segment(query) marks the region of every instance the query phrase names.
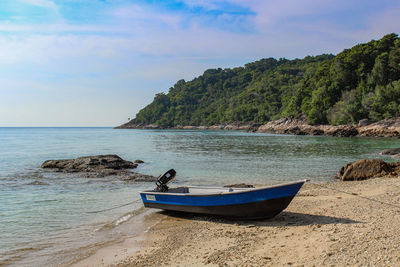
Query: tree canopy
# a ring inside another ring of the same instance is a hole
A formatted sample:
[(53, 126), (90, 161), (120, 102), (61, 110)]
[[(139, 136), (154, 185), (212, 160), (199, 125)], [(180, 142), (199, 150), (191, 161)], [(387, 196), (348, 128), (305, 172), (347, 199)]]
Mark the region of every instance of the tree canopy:
[(208, 69), (200, 76), (190, 81), (180, 80), (166, 94), (162, 93), (156, 94), (154, 101), (141, 110), (130, 123), (155, 124), (165, 127), (181, 125), (208, 125), (243, 122), (265, 123), (286, 116), (298, 117), (306, 116), (310, 124), (320, 124), (329, 123), (335, 125), (353, 123), (365, 118), (373, 121), (400, 116), (400, 40), (397, 34), (391, 33), (379, 40), (375, 40), (346, 49), (337, 55), (327, 54), (316, 56), (308, 56), (302, 59), (282, 59), (267, 58), (232, 69)]

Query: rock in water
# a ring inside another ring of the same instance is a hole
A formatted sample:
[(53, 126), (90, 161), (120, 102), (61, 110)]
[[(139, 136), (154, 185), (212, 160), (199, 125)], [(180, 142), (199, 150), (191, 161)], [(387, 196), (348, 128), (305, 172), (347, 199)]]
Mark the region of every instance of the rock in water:
[(49, 183), (44, 182), (36, 180), (35, 181), (25, 184), (28, 185), (49, 185)]
[(384, 150), (379, 154), (384, 155), (389, 155), (393, 157), (399, 157), (400, 155), (400, 148), (396, 148), (392, 149), (388, 149)]
[(74, 159), (50, 160), (45, 161), (41, 166), (41, 168), (47, 168), (56, 169), (57, 171), (74, 172), (89, 172), (109, 170), (117, 170), (137, 168), (137, 164), (129, 161), (124, 160), (116, 155), (98, 155), (96, 156), (91, 156), (81, 157)]
[(364, 159), (353, 163), (349, 163), (342, 167), (335, 177), (343, 181), (361, 180), (388, 175), (398, 175), (400, 172), (400, 162), (387, 163), (382, 160), (378, 159)]
[(41, 166), (41, 168), (50, 169), (57, 172), (78, 173), (80, 177), (93, 178), (97, 178), (109, 176), (116, 176), (120, 179), (126, 181), (156, 181), (158, 177), (151, 176), (129, 171), (126, 169), (132, 169), (137, 167), (138, 163), (124, 160), (116, 155), (99, 155), (95, 156), (91, 156), (81, 157), (74, 159), (50, 160), (45, 161)]

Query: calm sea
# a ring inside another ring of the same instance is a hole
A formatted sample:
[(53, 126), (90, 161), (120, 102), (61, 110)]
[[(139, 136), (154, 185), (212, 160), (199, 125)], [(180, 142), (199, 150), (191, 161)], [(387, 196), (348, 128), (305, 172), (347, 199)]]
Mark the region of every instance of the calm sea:
[(364, 138), (342, 138), (261, 134), (226, 131), (135, 130), (118, 130), (110, 128), (0, 128), (0, 265), (31, 266), (68, 264), (99, 246), (130, 234), (130, 230), (123, 228), (124, 222), (132, 218), (141, 206), (139, 202), (121, 208), (95, 213), (90, 212), (115, 207), (139, 199), (138, 191), (154, 187), (152, 183), (141, 183), (123, 182), (113, 178), (80, 178), (73, 174), (51, 173), (40, 170), (39, 165), (47, 159), (72, 158), (87, 155), (116, 154), (128, 160), (140, 159), (146, 161), (136, 171), (157, 176), (173, 167), (177, 172), (176, 184), (209, 185), (222, 185), (243, 182), (253, 184), (264, 184), (308, 178), (315, 182), (331, 180), (334, 175), (344, 163), (364, 158), (379, 158), (378, 152), (383, 149), (398, 147), (398, 139)]

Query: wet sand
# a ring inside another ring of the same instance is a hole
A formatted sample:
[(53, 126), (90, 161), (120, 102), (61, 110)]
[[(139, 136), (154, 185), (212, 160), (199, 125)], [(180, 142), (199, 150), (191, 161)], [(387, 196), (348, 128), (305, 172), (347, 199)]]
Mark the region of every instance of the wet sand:
[(127, 233), (127, 236), (116, 240), (110, 241), (106, 244), (94, 248), (84, 256), (68, 266), (76, 267), (93, 266), (108, 266), (117, 263), (141, 249), (141, 243), (147, 238), (147, 234), (150, 229), (162, 221), (165, 216), (156, 212), (155, 210), (147, 209), (142, 208), (138, 210), (138, 214), (119, 226), (120, 227), (118, 231)]
[[(118, 249), (107, 247), (97, 253), (97, 257), (90, 257), (78, 266), (205, 266), (379, 266), (400, 266), (400, 179), (396, 178), (380, 178), (363, 181), (316, 184), (306, 184), (285, 211), (272, 219), (259, 221), (237, 221), (199, 216), (192, 216), (175, 213), (158, 212), (154, 214), (160, 221), (148, 230), (144, 235), (118, 244)], [(396, 207), (365, 199), (365, 197), (399, 206)], [(346, 194), (336, 190), (348, 192), (353, 194)], [(323, 188), (319, 185), (331, 188), (335, 190)], [(115, 259), (110, 261), (110, 254)]]

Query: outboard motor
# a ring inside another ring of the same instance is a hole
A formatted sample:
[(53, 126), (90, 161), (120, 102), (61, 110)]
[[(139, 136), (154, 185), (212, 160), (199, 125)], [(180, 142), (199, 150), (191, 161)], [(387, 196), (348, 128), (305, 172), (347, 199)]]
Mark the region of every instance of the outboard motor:
[(168, 188), (167, 183), (175, 177), (176, 173), (177, 172), (173, 169), (171, 169), (166, 172), (166, 173), (159, 177), (156, 183), (157, 186), (155, 190), (153, 191), (160, 192), (164, 192), (168, 191)]

